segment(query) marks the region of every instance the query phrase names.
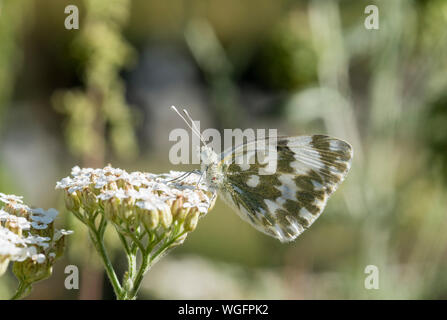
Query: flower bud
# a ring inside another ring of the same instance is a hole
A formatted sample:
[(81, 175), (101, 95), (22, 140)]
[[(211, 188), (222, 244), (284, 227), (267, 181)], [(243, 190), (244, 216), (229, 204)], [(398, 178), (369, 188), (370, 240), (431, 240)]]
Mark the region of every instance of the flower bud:
[(20, 228), (16, 217), (12, 217), (8, 219), (7, 219), (5, 223), (5, 228), (9, 229), (12, 232), (20, 236), (22, 236), (22, 229)]
[(127, 186), (125, 181), (121, 179), (117, 180), (116, 182), (114, 182), (117, 188), (121, 188), (125, 189), (126, 187)]
[(171, 209), (172, 214), (174, 218), (175, 219), (176, 219), (176, 215), (179, 209), (181, 209), (183, 206), (183, 199), (182, 197), (178, 197), (172, 204)]
[(75, 211), (79, 210), (80, 206), (80, 201), (76, 193), (72, 193), (70, 194), (66, 189), (65, 193), (65, 197), (64, 197), (66, 208), (71, 211)]
[(25, 209), (26, 207), (21, 204), (13, 202), (9, 202), (11, 203), (7, 203), (3, 209), (4, 211), (8, 213), (19, 217), (23, 217), (27, 218), (28, 216), (27, 209)]
[(111, 182), (109, 182), (107, 186), (108, 186), (108, 190), (118, 190), (119, 188), (118, 184), (116, 183), (118, 182), (113, 181)]
[(141, 221), (145, 227), (149, 230), (154, 230), (158, 226), (160, 219), (160, 213), (156, 210), (140, 210), (139, 212), (139, 216)]
[(5, 256), (0, 256), (0, 276), (4, 274), (7, 269), (9, 263), (9, 259)]
[(184, 227), (185, 231), (190, 232), (194, 230), (195, 230), (196, 227), (199, 219), (199, 212), (197, 208), (192, 208), (190, 212), (186, 218), (184, 223)]
[(110, 199), (104, 202), (104, 212), (106, 219), (107, 219), (112, 222), (117, 223), (117, 219), (118, 217), (117, 213), (118, 207), (117, 200), (113, 198)]
[(42, 263), (37, 263), (31, 259), (27, 259), (23, 261), (15, 261), (13, 265), (13, 272), (18, 279), (22, 282), (30, 284), (38, 281), (46, 279), (51, 276), (52, 272), (52, 265), (48, 258)]
[(189, 208), (183, 208), (179, 209), (177, 214), (176, 216), (176, 220), (180, 222), (183, 222), (190, 212), (192, 210)]
[(133, 215), (133, 209), (128, 207), (129, 206), (121, 205), (118, 209), (118, 214), (121, 219), (125, 221), (130, 222), (129, 220)]
[(82, 202), (84, 206), (88, 211), (92, 211), (96, 209), (97, 205), (97, 200), (95, 195), (90, 189), (86, 189), (82, 191), (81, 196)]
[(160, 210), (159, 211), (159, 216), (161, 225), (166, 229), (168, 229), (172, 223), (172, 215), (169, 208), (165, 208)]

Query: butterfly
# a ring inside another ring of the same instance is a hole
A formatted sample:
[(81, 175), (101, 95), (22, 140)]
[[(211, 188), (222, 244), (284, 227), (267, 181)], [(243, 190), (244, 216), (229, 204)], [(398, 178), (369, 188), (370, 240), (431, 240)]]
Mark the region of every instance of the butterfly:
[[(182, 110), (190, 122), (190, 124), (173, 105), (172, 110), (178, 113), (194, 133), (198, 135), (204, 145), (201, 150), (201, 176), (209, 189), (216, 192), (227, 204), (237, 212), (240, 217), (258, 230), (283, 242), (289, 242), (294, 240), (311, 225), (322, 213), (330, 196), (344, 179), (350, 169), (353, 156), (353, 150), (350, 144), (342, 140), (325, 135), (312, 135), (275, 138), (274, 144), (266, 143), (266, 139), (250, 141), (242, 144), (218, 154), (206, 144), (201, 134), (186, 110)], [(269, 169), (266, 159), (273, 155), (275, 159), (275, 167)]]

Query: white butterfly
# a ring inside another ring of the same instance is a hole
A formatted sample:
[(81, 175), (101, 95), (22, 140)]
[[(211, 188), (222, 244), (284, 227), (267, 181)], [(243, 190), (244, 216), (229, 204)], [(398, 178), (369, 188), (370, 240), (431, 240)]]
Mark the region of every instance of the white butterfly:
[(258, 155), (272, 154), (272, 146), (264, 141), (256, 140), (239, 145), (218, 155), (205, 143), (199, 131), (187, 111), (183, 110), (190, 123), (173, 106), (172, 109), (179, 114), (195, 134), (199, 136), (204, 145), (201, 154), (201, 173), (209, 189), (218, 193), (220, 197), (244, 219), (257, 229), (284, 242), (293, 241), (315, 221), (323, 211), (329, 197), (343, 180), (350, 168), (353, 152), (352, 147), (347, 142), (324, 135), (285, 137), (278, 137), (274, 146), (275, 170), (270, 173), (266, 172), (267, 162)]

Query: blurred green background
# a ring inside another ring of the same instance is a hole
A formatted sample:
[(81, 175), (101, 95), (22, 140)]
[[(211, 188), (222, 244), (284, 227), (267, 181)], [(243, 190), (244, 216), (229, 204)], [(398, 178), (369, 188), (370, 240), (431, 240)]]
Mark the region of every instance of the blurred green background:
[[(447, 202), (447, 0), (344, 1), (228, 0), (171, 0), (0, 0), (0, 192), (23, 195), (29, 205), (61, 210), (58, 225), (76, 230), (68, 242), (65, 258), (57, 262), (51, 278), (36, 285), (29, 299), (111, 299), (114, 295), (83, 229), (64, 209), (62, 193), (54, 189), (56, 181), (68, 175), (72, 166), (102, 167), (108, 163), (125, 169), (158, 173), (173, 170), (189, 170), (195, 166), (173, 166), (168, 159), (170, 130), (185, 126), (169, 108), (172, 104), (187, 108), (203, 128), (277, 128), (282, 135), (325, 133), (350, 141), (356, 152), (351, 172), (330, 201), (320, 219), (294, 243), (283, 244), (252, 229), (220, 201), (182, 245), (158, 263), (147, 275), (139, 298), (146, 299), (234, 299), (431, 299), (447, 297)], [(80, 266), (80, 290), (66, 290), (64, 269), (67, 264)], [(65, 7), (70, 4), (78, 6), (80, 15), (79, 30), (64, 29)], [(380, 272), (380, 290), (367, 290), (364, 285), (366, 265), (376, 265)], [(364, 25), (366, 5), (379, 6), (380, 30), (367, 30)], [(10, 271), (0, 279), (0, 299), (11, 296), (17, 284)], [(112, 252), (115, 265), (124, 270), (125, 257), (118, 249)], [(110, 234), (109, 245), (113, 247), (117, 240)]]

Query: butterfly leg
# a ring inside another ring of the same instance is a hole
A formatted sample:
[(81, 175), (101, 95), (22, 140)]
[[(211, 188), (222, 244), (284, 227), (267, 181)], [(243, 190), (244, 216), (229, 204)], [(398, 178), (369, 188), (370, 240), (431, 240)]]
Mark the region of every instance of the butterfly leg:
[(198, 181), (196, 185), (196, 189), (198, 189), (198, 187), (202, 179), (204, 172), (198, 171), (200, 170), (195, 170), (196, 172), (194, 173), (200, 173), (200, 176)]
[(208, 212), (209, 211), (211, 206), (214, 202), (214, 200), (215, 200), (217, 196), (217, 192), (214, 192), (212, 198), (210, 202), (210, 204), (208, 208)]
[(171, 182), (173, 181), (185, 179), (185, 178), (194, 173), (195, 174), (201, 174), (201, 171), (199, 170), (194, 170), (186, 172), (175, 178), (168, 180), (167, 181), (167, 182)]
[(193, 171), (189, 171), (187, 172), (186, 172), (175, 178), (168, 180), (166, 181), (168, 182), (177, 181), (175, 180), (183, 179), (190, 175), (192, 172), (193, 174)]

